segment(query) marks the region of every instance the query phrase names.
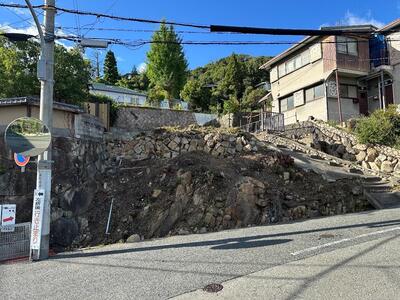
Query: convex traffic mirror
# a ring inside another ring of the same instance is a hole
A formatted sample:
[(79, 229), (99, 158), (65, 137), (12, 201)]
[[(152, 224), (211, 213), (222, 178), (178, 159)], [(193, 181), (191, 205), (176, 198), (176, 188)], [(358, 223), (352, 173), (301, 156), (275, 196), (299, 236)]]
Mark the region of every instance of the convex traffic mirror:
[(46, 151), (49, 146), (51, 142), (51, 134), (47, 126), (41, 121), (35, 118), (27, 117), (23, 117), (15, 120), (9, 124), (6, 130), (5, 135), (5, 142), (8, 147), (14, 152), (22, 155), (32, 157), (37, 156), (41, 154)]

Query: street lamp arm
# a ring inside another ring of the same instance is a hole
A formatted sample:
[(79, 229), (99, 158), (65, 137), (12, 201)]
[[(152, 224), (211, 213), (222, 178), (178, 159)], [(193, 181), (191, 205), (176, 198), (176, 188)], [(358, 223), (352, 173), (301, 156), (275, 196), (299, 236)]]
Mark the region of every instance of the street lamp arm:
[(26, 3), (31, 13), (38, 30), (42, 47), (45, 43), (45, 40), (42, 28), (37, 16), (29, 0), (25, 0)]

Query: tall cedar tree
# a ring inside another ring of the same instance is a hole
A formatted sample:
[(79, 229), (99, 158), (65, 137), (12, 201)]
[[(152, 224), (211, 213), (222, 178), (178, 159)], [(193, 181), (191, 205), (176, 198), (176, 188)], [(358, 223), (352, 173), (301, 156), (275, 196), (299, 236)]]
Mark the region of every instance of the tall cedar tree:
[(188, 64), (187, 64), (179, 36), (175, 33), (173, 25), (168, 27), (163, 23), (158, 31), (153, 34), (151, 48), (147, 54), (148, 66), (147, 72), (150, 82), (153, 87), (161, 89), (166, 92), (166, 97), (170, 100), (174, 98), (178, 98), (181, 91), (186, 82), (188, 72), (187, 71)]
[(116, 58), (115, 57), (114, 53), (110, 50), (109, 50), (106, 55), (104, 63), (104, 79), (106, 83), (113, 85), (117, 84), (116, 83), (120, 78), (118, 71)]

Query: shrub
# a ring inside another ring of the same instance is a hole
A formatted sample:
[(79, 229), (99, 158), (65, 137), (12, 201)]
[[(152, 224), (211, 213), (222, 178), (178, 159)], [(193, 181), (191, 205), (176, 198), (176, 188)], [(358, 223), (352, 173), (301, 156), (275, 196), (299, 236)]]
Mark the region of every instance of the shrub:
[(356, 127), (355, 131), (359, 142), (365, 144), (369, 143), (374, 144), (380, 144), (390, 146), (394, 146), (399, 143), (400, 139), (400, 115), (396, 110), (396, 106), (391, 105), (386, 111), (382, 110), (376, 110), (368, 117), (363, 118), (358, 121)]

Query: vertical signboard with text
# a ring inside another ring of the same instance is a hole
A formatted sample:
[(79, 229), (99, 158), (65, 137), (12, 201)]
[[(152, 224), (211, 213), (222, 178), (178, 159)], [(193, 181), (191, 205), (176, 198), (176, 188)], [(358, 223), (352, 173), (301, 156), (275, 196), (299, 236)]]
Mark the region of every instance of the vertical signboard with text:
[(34, 191), (33, 207), (32, 214), (31, 240), (30, 247), (30, 248), (34, 250), (40, 250), (41, 234), (42, 221), (43, 213), (44, 199), (44, 195), (45, 191), (42, 189), (38, 189)]

